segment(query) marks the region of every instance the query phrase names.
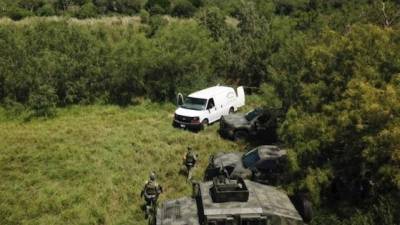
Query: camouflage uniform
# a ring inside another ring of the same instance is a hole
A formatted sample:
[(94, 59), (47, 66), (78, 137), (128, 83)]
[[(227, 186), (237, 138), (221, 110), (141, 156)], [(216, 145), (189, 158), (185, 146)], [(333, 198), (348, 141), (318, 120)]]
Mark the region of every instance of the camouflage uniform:
[(197, 154), (196, 154), (193, 152), (191, 147), (188, 147), (186, 155), (184, 157), (184, 163), (186, 167), (188, 175), (188, 178), (190, 181), (191, 177), (191, 170), (195, 165), (197, 161)]
[(192, 167), (194, 167), (197, 161), (197, 155), (193, 152), (191, 148), (189, 147), (187, 152), (185, 156), (184, 157), (184, 161), (185, 165), (187, 168)]
[(151, 205), (152, 201), (153, 203), (157, 202), (158, 197), (162, 192), (162, 187), (156, 182), (154, 173), (151, 173), (150, 175), (150, 179), (147, 181), (146, 182), (144, 187), (141, 193), (141, 196), (144, 197), (145, 201), (146, 201), (146, 205)]

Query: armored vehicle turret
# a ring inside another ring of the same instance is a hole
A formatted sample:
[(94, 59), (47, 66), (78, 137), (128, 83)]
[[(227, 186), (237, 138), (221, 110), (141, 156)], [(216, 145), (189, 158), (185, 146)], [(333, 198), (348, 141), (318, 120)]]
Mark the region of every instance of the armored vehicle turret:
[(302, 218), (286, 194), (282, 191), (274, 187), (265, 185), (240, 178), (234, 179), (230, 179), (223, 176), (216, 177), (211, 181), (194, 184), (193, 189), (194, 193), (193, 198), (187, 197), (182, 198), (165, 202), (161, 206), (157, 211), (156, 225), (268, 225), (299, 225), (304, 224)]

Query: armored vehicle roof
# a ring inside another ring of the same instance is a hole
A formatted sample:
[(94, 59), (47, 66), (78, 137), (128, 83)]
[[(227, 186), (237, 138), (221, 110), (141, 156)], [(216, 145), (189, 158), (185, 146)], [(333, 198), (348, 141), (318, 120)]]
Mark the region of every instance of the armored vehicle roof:
[(215, 203), (213, 200), (209, 190), (213, 183), (212, 181), (200, 184), (200, 190), (204, 211), (204, 215), (208, 217), (216, 217), (228, 215), (244, 215), (248, 216), (255, 215), (253, 216), (262, 215), (275, 215), (301, 221), (301, 217), (291, 202), (289, 198), (285, 193), (274, 187), (261, 184), (247, 180), (245, 182), (249, 191), (249, 197), (247, 202), (231, 202)]
[[(247, 180), (242, 180), (236, 183), (229, 183), (226, 187), (222, 187), (217, 192), (225, 194), (225, 196), (220, 196), (216, 199), (213, 195), (216, 191), (214, 190), (216, 185), (215, 181), (204, 182), (199, 184), (198, 194), (196, 199), (188, 198), (183, 198), (165, 202), (157, 212), (157, 225), (199, 225), (202, 221), (208, 224), (215, 224), (207, 222), (214, 221), (227, 221), (231, 219), (263, 218), (271, 222), (267, 224), (279, 225), (283, 224), (290, 225), (296, 225), (303, 224), (303, 220), (291, 202), (288, 196), (282, 191), (274, 187), (261, 184)], [(235, 197), (236, 193), (240, 195)]]

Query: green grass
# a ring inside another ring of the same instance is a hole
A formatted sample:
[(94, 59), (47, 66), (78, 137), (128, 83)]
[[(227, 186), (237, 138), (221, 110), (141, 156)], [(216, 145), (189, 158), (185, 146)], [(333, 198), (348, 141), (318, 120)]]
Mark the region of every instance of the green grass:
[(140, 191), (151, 170), (155, 170), (165, 191), (160, 200), (161, 201), (191, 194), (191, 187), (179, 173), (183, 156), (189, 144), (201, 155), (199, 165), (195, 170), (195, 178), (201, 179), (210, 154), (223, 150), (239, 150), (243, 148), (232, 142), (221, 139), (217, 133), (218, 123), (208, 127), (204, 132), (196, 133), (172, 128), (171, 123), (175, 107), (170, 104), (161, 105), (146, 102), (141, 105), (124, 108), (113, 106), (76, 106), (65, 109), (59, 109), (58, 116), (49, 120), (37, 119), (27, 122), (16, 119), (0, 119), (0, 225), (25, 224), (146, 224), (143, 213), (140, 208), (143, 201), (140, 197)]

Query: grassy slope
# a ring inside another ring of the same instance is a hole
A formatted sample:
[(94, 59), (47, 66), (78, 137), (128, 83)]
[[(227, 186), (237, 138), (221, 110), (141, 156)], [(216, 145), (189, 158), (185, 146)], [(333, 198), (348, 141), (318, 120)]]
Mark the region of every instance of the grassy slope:
[(27, 122), (0, 120), (0, 224), (142, 224), (146, 224), (140, 206), (142, 201), (138, 195), (150, 171), (155, 170), (165, 191), (160, 201), (190, 194), (191, 190), (184, 177), (178, 173), (186, 146), (190, 145), (200, 153), (200, 165), (195, 171), (195, 177), (200, 179), (208, 160), (208, 155), (219, 150), (243, 149), (234, 143), (220, 138), (217, 134), (218, 124), (211, 126), (205, 132), (195, 133), (171, 128), (173, 105), (161, 105), (146, 103), (139, 106), (124, 108), (113, 106), (80, 106), (60, 110), (58, 117), (46, 121), (38, 120)]

